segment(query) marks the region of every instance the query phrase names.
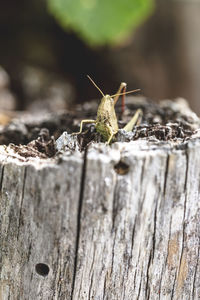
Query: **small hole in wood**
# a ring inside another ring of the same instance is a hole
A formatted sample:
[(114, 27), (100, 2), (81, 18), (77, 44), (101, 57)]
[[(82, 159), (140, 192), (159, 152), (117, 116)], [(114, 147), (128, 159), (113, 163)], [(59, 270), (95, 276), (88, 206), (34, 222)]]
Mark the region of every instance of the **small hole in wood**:
[(121, 161), (119, 163), (114, 166), (114, 168), (117, 174), (122, 175), (124, 175), (128, 173), (129, 171), (129, 166), (125, 163)]
[(49, 269), (48, 265), (42, 263), (38, 263), (37, 265), (36, 263), (35, 269), (38, 274), (42, 276), (47, 276), (49, 272), (50, 269)]

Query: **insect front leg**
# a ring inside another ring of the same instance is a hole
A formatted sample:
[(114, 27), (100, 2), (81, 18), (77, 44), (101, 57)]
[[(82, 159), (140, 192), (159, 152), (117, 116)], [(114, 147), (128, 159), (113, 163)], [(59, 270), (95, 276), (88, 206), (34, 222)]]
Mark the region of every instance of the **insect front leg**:
[(91, 120), (85, 119), (87, 120), (82, 120), (80, 126), (80, 131), (76, 133), (73, 133), (74, 136), (74, 134), (78, 134), (82, 133), (83, 125), (85, 123), (96, 123), (96, 120)]
[(117, 132), (117, 130), (115, 133), (109, 125), (108, 128), (110, 135), (107, 142), (106, 143), (108, 146), (112, 140), (114, 136)]
[(141, 109), (138, 109), (135, 113), (133, 117), (132, 118), (123, 129), (128, 132), (132, 131), (134, 126), (135, 126), (138, 121), (139, 117), (142, 116), (143, 113)]

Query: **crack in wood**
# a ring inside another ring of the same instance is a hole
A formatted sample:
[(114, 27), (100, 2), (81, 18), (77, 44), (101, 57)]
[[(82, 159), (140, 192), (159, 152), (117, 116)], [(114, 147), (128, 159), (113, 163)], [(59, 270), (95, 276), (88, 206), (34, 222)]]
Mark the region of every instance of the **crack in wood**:
[(94, 272), (93, 271), (90, 282), (89, 287), (88, 300), (92, 299), (91, 296), (91, 292), (93, 281)]
[(0, 182), (0, 191), (2, 191), (3, 180), (4, 176), (4, 171), (5, 165), (3, 165), (1, 169), (1, 173), (0, 177), (1, 175)]
[(131, 247), (129, 260), (128, 265), (130, 265), (130, 262), (132, 258), (133, 253), (132, 255), (133, 251), (134, 241), (135, 233), (135, 229), (137, 221), (137, 215), (136, 215), (134, 224), (133, 225), (131, 239)]
[(111, 276), (113, 272), (114, 258), (114, 254), (115, 244), (116, 238), (116, 234), (115, 232), (114, 237), (112, 249), (112, 253), (111, 264), (111, 274), (110, 272)]
[(169, 225), (169, 231), (168, 242), (167, 253), (165, 261), (165, 269), (168, 264), (169, 264), (168, 259), (169, 261), (169, 256), (170, 250), (169, 252), (170, 247), (171, 235), (171, 230), (172, 220), (172, 216), (171, 214)]
[[(92, 286), (94, 273), (93, 269), (94, 265), (95, 256), (96, 248), (94, 243), (94, 248), (93, 253), (92, 262), (89, 273), (89, 278), (92, 278), (90, 279), (89, 290), (89, 294), (90, 296)], [(87, 298), (90, 299), (90, 297)]]
[(186, 157), (186, 165), (185, 178), (184, 189), (184, 193), (187, 193), (187, 184), (188, 178), (189, 164), (189, 157), (188, 150), (188, 146), (186, 145), (185, 155)]
[(150, 277), (149, 275), (151, 262), (152, 260), (152, 250), (150, 250), (148, 261), (146, 273), (146, 283), (145, 292), (145, 296), (147, 300), (149, 299), (150, 290), (149, 281), (149, 277)]
[(82, 208), (84, 193), (85, 179), (87, 163), (87, 146), (85, 149), (83, 160), (82, 172), (81, 177), (81, 185), (80, 190), (79, 203), (77, 215), (77, 225), (76, 240), (75, 251), (74, 268), (74, 272), (72, 281), (71, 300), (73, 300), (74, 291), (76, 276), (77, 269), (78, 263), (78, 255), (80, 238), (81, 226), (81, 218)]
[(146, 162), (146, 158), (143, 159), (141, 174), (140, 179), (140, 186), (142, 190), (142, 185), (144, 177), (145, 168)]
[(22, 190), (20, 202), (19, 211), (19, 221), (17, 229), (17, 241), (19, 238), (20, 229), (22, 222), (22, 215), (23, 203), (24, 199), (25, 185), (27, 173), (27, 167), (24, 167), (24, 174), (22, 186)]
[(192, 299), (195, 299), (195, 287), (197, 274), (197, 270), (199, 262), (200, 252), (200, 236), (199, 239), (198, 249), (197, 256), (197, 261), (195, 267), (194, 275), (192, 285)]
[(171, 294), (171, 298), (169, 299), (173, 300), (174, 296), (176, 283), (177, 273), (175, 273), (173, 284)]
[[(169, 245), (171, 237), (171, 230), (172, 220), (172, 216), (171, 214), (169, 225), (169, 235), (167, 241), (168, 241), (167, 252), (165, 259), (165, 263), (163, 264), (160, 278), (159, 283), (159, 291), (160, 291), (159, 295), (159, 299), (160, 299), (162, 290), (162, 284), (164, 272), (166, 269), (168, 265), (169, 249)], [(163, 191), (166, 187), (166, 184), (167, 180), (166, 175), (167, 177), (168, 171), (167, 174), (165, 170), (164, 183), (164, 187)], [(166, 164), (166, 169), (164, 170), (168, 169), (169, 163), (169, 154), (167, 157)], [(163, 201), (165, 201), (166, 196), (166, 192), (163, 193), (164, 197)]]
[(141, 291), (142, 279), (143, 270), (143, 266), (142, 266), (140, 278), (139, 289), (138, 291), (137, 300), (139, 300)]
[(167, 180), (168, 174), (169, 164), (170, 156), (168, 153), (167, 157), (165, 171), (164, 182), (164, 186), (163, 193), (165, 196), (166, 192)]
[[(178, 269), (175, 275), (174, 283), (172, 291), (172, 300), (174, 295), (175, 289), (176, 284), (177, 286), (177, 293), (178, 297), (180, 294), (180, 290), (181, 290), (183, 285), (184, 285), (185, 276), (187, 276), (187, 272), (185, 268), (187, 268), (186, 263), (187, 263), (185, 257), (184, 251), (185, 235), (185, 225), (186, 227), (185, 220), (186, 209), (187, 197), (187, 189), (186, 191), (188, 177), (189, 167), (189, 156), (187, 150), (187, 148), (185, 152), (186, 160), (186, 171), (184, 187), (184, 191), (185, 195), (183, 212), (182, 231), (182, 241), (181, 252)], [(177, 281), (176, 283), (176, 279), (177, 277)]]
[[(113, 196), (112, 203), (112, 227), (111, 231), (114, 232), (115, 224), (115, 220), (117, 213), (117, 205), (116, 201), (117, 187), (117, 181), (116, 179), (116, 184), (115, 184)], [(118, 179), (118, 176), (117, 177)]]
[(160, 299), (161, 295), (161, 291), (163, 276), (164, 270), (164, 266), (162, 266), (162, 268), (159, 282), (158, 296), (159, 298), (158, 299), (160, 300), (161, 298)]
[[(62, 259), (58, 259), (57, 268), (57, 281), (55, 280), (57, 286), (58, 288), (54, 291), (56, 291), (58, 296), (57, 295), (58, 300), (61, 296), (61, 291), (62, 287), (61, 282), (62, 277), (60, 276), (62, 276), (61, 271), (61, 260)], [(58, 246), (58, 257), (60, 258), (60, 250)]]
[[(105, 299), (105, 295), (106, 295), (106, 280), (107, 280), (107, 276), (105, 276), (105, 278), (104, 278), (104, 285), (103, 285), (103, 295), (102, 295), (102, 299), (104, 300)], [(107, 275), (107, 274), (106, 274)]]
[[(153, 230), (152, 245), (152, 263), (153, 263), (155, 252), (156, 236), (156, 230), (157, 226), (156, 228), (157, 220), (157, 214), (158, 200), (158, 196), (156, 195), (154, 202), (155, 202), (154, 218), (154, 224), (153, 222), (154, 226)], [(159, 192), (158, 194), (160, 194), (160, 189), (159, 187)]]

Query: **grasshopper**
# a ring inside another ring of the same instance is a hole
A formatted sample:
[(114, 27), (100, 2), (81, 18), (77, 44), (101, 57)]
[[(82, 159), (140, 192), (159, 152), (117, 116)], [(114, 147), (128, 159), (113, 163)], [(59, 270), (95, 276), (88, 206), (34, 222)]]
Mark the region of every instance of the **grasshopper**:
[[(107, 145), (108, 143), (109, 145), (115, 135), (118, 131), (119, 130), (118, 123), (115, 111), (115, 105), (119, 98), (119, 96), (139, 91), (139, 89), (122, 93), (121, 92), (122, 90), (126, 88), (126, 83), (122, 82), (116, 94), (109, 96), (111, 95), (104, 95), (102, 91), (101, 90), (92, 79), (88, 76), (87, 76), (94, 85), (99, 91), (103, 97), (102, 98), (97, 111), (97, 116), (96, 120), (82, 120), (80, 126), (80, 131), (77, 133), (73, 133), (76, 134), (80, 134), (82, 131), (84, 122), (85, 123), (94, 123), (95, 125), (96, 131), (100, 133)], [(142, 110), (138, 109), (131, 120), (129, 122), (123, 129), (127, 131), (132, 131), (132, 130), (134, 126), (137, 122), (140, 115), (142, 115)]]

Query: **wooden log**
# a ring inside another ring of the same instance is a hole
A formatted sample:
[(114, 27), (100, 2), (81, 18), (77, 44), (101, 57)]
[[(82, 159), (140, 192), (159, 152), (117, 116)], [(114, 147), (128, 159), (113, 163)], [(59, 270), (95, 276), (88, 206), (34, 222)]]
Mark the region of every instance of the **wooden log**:
[(35, 161), (27, 163), (21, 162), (16, 158), (9, 158), (1, 157), (4, 163), (1, 167), (1, 288), (0, 299), (49, 299), (53, 297), (60, 300), (59, 295), (64, 295), (69, 300), (73, 278), (74, 260), (76, 245), (77, 219), (77, 214), (79, 203), (79, 197), (82, 163), (83, 161), (81, 157), (73, 155), (73, 157), (63, 157), (63, 161), (59, 164), (52, 161)]
[[(53, 158), (25, 157), (20, 155), (10, 146), (0, 146), (0, 164), (1, 168), (0, 193), (0, 299), (93, 299), (97, 300), (168, 299), (200, 299), (200, 270), (199, 255), (200, 233), (200, 191), (199, 187), (200, 173), (200, 135), (197, 129), (188, 140), (181, 139), (164, 141), (152, 140), (146, 138), (128, 142), (118, 142), (108, 146), (102, 143), (91, 144), (85, 152), (73, 151), (63, 152)], [(189, 109), (184, 108), (185, 114), (191, 117), (196, 125), (199, 121)], [(181, 105), (168, 103), (168, 106), (177, 106), (181, 112)]]

